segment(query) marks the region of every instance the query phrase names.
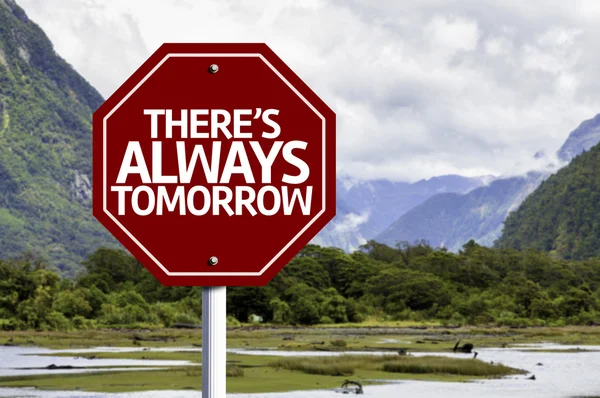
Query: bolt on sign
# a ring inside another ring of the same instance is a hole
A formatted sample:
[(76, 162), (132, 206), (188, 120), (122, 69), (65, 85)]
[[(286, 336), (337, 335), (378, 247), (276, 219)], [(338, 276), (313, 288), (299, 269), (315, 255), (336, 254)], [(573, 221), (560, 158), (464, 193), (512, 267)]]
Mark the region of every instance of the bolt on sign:
[(227, 286), (245, 285), (265, 285), (335, 216), (335, 114), (266, 44), (203, 44), (181, 43), (162, 45), (93, 115), (93, 214), (129, 251), (165, 285)]

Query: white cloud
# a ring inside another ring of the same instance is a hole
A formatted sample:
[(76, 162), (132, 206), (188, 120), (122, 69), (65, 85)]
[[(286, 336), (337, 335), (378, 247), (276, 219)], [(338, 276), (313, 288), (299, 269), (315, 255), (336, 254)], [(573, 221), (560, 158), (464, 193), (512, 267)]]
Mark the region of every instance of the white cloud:
[(359, 226), (367, 222), (369, 218), (368, 212), (360, 214), (350, 213), (342, 215), (337, 218), (333, 226), (334, 232), (338, 234), (342, 234), (359, 233)]
[(443, 174), (511, 174), (545, 166), (550, 159), (533, 159), (536, 152), (554, 153), (572, 129), (600, 111), (597, 38), (600, 33), (600, 9), (596, 0), (567, 2), (555, 0), (522, 1), (518, 0), (423, 0), (419, 1), (371, 0), (268, 0), (260, 2), (224, 0), (191, 1), (133, 0), (19, 0), (31, 18), (45, 30), (60, 53), (107, 97), (161, 44), (168, 41), (267, 42), (338, 114), (338, 169), (359, 178), (384, 178), (412, 180)]
[(436, 50), (446, 50), (450, 55), (454, 55), (458, 50), (472, 51), (476, 48), (478, 39), (478, 31), (476, 22), (466, 19), (441, 16), (434, 16), (425, 27), (425, 38), (436, 47)]
[(499, 36), (497, 37), (492, 36), (487, 39), (484, 44), (487, 54), (493, 56), (506, 56), (513, 51), (513, 43), (508, 38)]

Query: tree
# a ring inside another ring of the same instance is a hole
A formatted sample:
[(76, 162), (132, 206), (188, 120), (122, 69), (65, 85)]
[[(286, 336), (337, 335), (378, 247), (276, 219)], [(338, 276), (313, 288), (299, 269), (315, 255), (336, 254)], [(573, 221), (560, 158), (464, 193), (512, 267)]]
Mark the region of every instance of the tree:
[(135, 283), (139, 282), (146, 271), (140, 263), (132, 256), (122, 250), (118, 250), (105, 248), (98, 248), (83, 264), (87, 271), (88, 275), (104, 280), (110, 291), (118, 290), (124, 282), (131, 282)]
[(272, 318), (273, 323), (280, 324), (286, 324), (290, 323), (293, 319), (293, 315), (289, 304), (283, 301), (278, 298), (275, 298), (271, 300), (270, 304), (273, 315), (273, 320)]
[(273, 291), (268, 287), (234, 287), (228, 288), (227, 301), (227, 313), (244, 322), (248, 319), (251, 314), (255, 314), (262, 317), (264, 321), (269, 321), (273, 318), (272, 308), (270, 303), (273, 297)]
[(43, 286), (39, 285), (36, 289), (34, 296), (20, 303), (17, 308), (17, 316), (19, 320), (23, 321), (28, 328), (39, 330), (44, 330), (47, 326), (47, 317), (52, 311), (52, 305), (53, 301), (52, 290), (49, 286)]
[(317, 324), (319, 321), (321, 316), (319, 311), (319, 307), (317, 302), (308, 297), (302, 297), (294, 302), (291, 306), (292, 311), (295, 322), (301, 324), (306, 325), (310, 325)]
[(319, 289), (324, 289), (330, 287), (331, 285), (328, 272), (325, 269), (318, 261), (313, 258), (307, 257), (296, 257), (280, 272), (285, 276), (293, 279), (297, 281), (301, 281), (309, 286)]
[(87, 317), (92, 312), (92, 308), (86, 299), (82, 291), (75, 293), (71, 291), (64, 291), (59, 293), (54, 301), (53, 306), (54, 310), (62, 314), (68, 318), (72, 318), (79, 315), (80, 316)]
[(346, 299), (340, 295), (338, 293), (334, 288), (329, 288), (324, 293), (325, 297), (326, 297), (322, 305), (320, 313), (324, 316), (328, 317), (336, 323), (344, 323), (348, 321), (346, 310)]

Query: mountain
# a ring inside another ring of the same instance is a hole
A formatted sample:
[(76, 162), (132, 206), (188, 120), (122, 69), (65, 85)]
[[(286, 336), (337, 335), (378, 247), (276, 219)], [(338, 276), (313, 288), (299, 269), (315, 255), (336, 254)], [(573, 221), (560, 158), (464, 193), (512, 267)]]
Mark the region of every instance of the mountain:
[[(104, 101), (99, 93), (65, 61), (56, 54), (51, 43), (44, 33), (13, 0), (0, 0), (0, 257), (17, 257), (28, 251), (47, 260), (66, 276), (75, 273), (83, 259), (99, 246), (118, 246), (117, 242), (91, 217), (91, 114)], [(444, 176), (412, 183), (399, 183), (382, 180), (357, 182), (343, 177), (338, 180), (337, 217), (315, 239), (316, 243), (353, 250), (374, 236), (407, 210), (439, 192), (466, 192), (485, 183), (486, 179), (468, 178), (457, 176)]]
[(600, 113), (593, 118), (582, 122), (569, 136), (558, 152), (558, 157), (563, 161), (567, 162), (583, 152), (588, 150), (600, 142)]
[(497, 243), (498, 247), (521, 249), (530, 248), (551, 252), (558, 256), (569, 259), (584, 259), (600, 255), (600, 144), (572, 159), (570, 164), (551, 176), (534, 192), (524, 201), (518, 210), (510, 214), (506, 220), (503, 234)]
[(313, 243), (322, 245), (339, 247), (349, 251), (355, 250), (389, 226), (391, 222), (406, 212), (434, 195), (441, 193), (465, 193), (490, 182), (494, 178), (490, 176), (469, 178), (455, 175), (446, 175), (412, 183), (404, 182), (395, 182), (383, 179), (375, 180), (357, 180), (347, 176), (339, 176), (337, 182), (337, 217), (318, 234)]
[[(399, 218), (387, 229), (375, 237), (375, 240), (392, 245), (400, 241), (412, 242), (423, 239), (427, 241), (433, 246), (443, 246), (453, 251), (460, 249), (462, 245), (471, 239), (482, 245), (491, 245), (501, 234), (504, 221), (510, 212), (517, 209), (527, 196), (533, 192), (550, 174), (544, 173), (529, 173), (523, 177), (514, 177), (496, 180), (487, 186), (476, 189), (464, 195), (437, 195), (417, 206)], [(593, 118), (585, 121), (571, 133), (556, 155), (564, 162), (568, 162), (575, 156), (600, 142), (600, 114)], [(540, 151), (535, 157), (544, 157)]]
[(405, 241), (411, 243), (420, 239), (426, 239), (433, 247), (445, 247), (452, 251), (456, 251), (461, 248), (464, 243), (473, 238), (480, 244), (489, 246), (500, 236), (502, 224), (508, 213), (516, 208), (539, 184), (548, 175), (540, 173), (530, 173), (526, 176), (502, 179), (491, 182), (488, 186), (477, 188), (466, 194), (449, 193), (436, 195), (412, 209), (402, 216), (383, 232), (375, 237), (375, 240), (392, 246), (399, 242)]
[(4, 258), (18, 256), (27, 251), (44, 258), (67, 275), (73, 273), (83, 259), (100, 245), (116, 245), (116, 241), (91, 217), (91, 113), (104, 101), (99, 93), (66, 62), (56, 54), (51, 43), (42, 30), (28, 18), (24, 11), (12, 0), (0, 0), (0, 256)]
[(360, 227), (367, 221), (368, 217), (366, 213), (359, 213), (352, 210), (344, 200), (336, 197), (336, 216), (331, 222), (327, 224), (311, 242), (321, 246), (331, 246), (341, 248), (350, 252), (356, 250), (368, 240), (360, 231)]

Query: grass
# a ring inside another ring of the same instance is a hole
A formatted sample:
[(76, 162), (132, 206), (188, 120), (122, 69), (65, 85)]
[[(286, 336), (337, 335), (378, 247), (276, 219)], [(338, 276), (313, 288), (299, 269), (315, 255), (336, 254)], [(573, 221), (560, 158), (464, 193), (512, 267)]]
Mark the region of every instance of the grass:
[[(405, 349), (409, 352), (435, 352), (451, 350), (457, 340), (471, 342), (477, 347), (491, 347), (508, 346), (519, 343), (530, 343), (549, 342), (579, 345), (600, 344), (600, 328), (589, 327), (541, 328), (518, 329), (502, 328), (472, 328), (450, 329), (428, 328), (421, 330), (397, 328), (344, 329), (289, 328), (257, 329), (242, 328), (228, 331), (227, 344), (229, 348), (276, 348), (281, 350), (304, 351), (377, 351)], [(135, 330), (101, 330), (68, 332), (0, 332), (0, 345), (6, 343), (59, 349), (80, 348), (102, 346), (125, 347), (134, 345), (145, 348), (164, 347), (201, 346), (202, 341), (201, 330), (177, 330), (173, 329)], [(139, 341), (134, 343), (134, 336), (156, 341)]]
[[(154, 371), (102, 373), (77, 375), (54, 375), (43, 377), (38, 376), (14, 377), (9, 380), (0, 382), (0, 387), (33, 387), (46, 390), (78, 390), (100, 392), (125, 392), (159, 390), (200, 390), (202, 378), (200, 372), (176, 368), (168, 371)], [(277, 372), (268, 368), (251, 368), (244, 370), (244, 377), (227, 377), (227, 393), (241, 393), (278, 392), (339, 387), (345, 378), (309, 375), (284, 370)]]
[(243, 377), (244, 375), (244, 370), (242, 367), (236, 366), (228, 366), (226, 370), (226, 376), (229, 377)]
[(279, 369), (291, 370), (309, 374), (336, 376), (352, 376), (360, 369), (373, 370), (381, 370), (385, 372), (415, 374), (431, 374), (488, 377), (496, 377), (524, 373), (523, 371), (502, 365), (491, 364), (475, 359), (462, 359), (434, 356), (415, 357), (407, 356), (399, 357), (395, 355), (384, 355), (380, 356), (370, 355), (346, 355), (333, 357), (307, 357), (285, 358), (271, 362), (269, 366)]
[(422, 357), (402, 357), (383, 364), (383, 370), (389, 372), (400, 373), (423, 374), (435, 373), (440, 374), (449, 374), (466, 376), (496, 377), (517, 374), (522, 374), (526, 372), (498, 364), (492, 364), (474, 359), (459, 359), (443, 357), (426, 356)]
[(360, 364), (358, 356), (347, 355), (349, 356), (323, 357), (317, 357), (283, 358), (272, 362), (268, 365), (273, 368), (297, 371), (308, 374), (334, 376), (348, 376), (353, 375)]
[(379, 319), (375, 318), (367, 318), (366, 320), (360, 323), (352, 323), (326, 324), (321, 324), (312, 327), (315, 328), (320, 328), (324, 327), (331, 328), (353, 328), (360, 327), (358, 328), (375, 327), (401, 327), (405, 328), (418, 327), (434, 327), (441, 326), (441, 323), (437, 321), (424, 321), (420, 322), (414, 321), (383, 321)]
[[(307, 351), (311, 350), (330, 351), (375, 351), (404, 349), (410, 352), (435, 352), (451, 350), (457, 340), (471, 342), (477, 347), (491, 347), (508, 346), (519, 343), (529, 343), (550, 342), (562, 344), (585, 345), (600, 345), (600, 327), (531, 328), (521, 329), (499, 328), (465, 328), (455, 329), (433, 328), (418, 329), (406, 328), (367, 328), (347, 329), (343, 328), (329, 329), (280, 327), (276, 329), (243, 327), (228, 331), (227, 344), (229, 348), (276, 348), (282, 350)], [(196, 345), (200, 346), (202, 342), (201, 330), (152, 329), (140, 330), (123, 329), (121, 330), (99, 330), (68, 332), (38, 332), (32, 331), (0, 332), (0, 345), (6, 343), (61, 349), (107, 346), (125, 347), (134, 345), (133, 340), (134, 336), (156, 341), (139, 341), (134, 344), (141, 347), (179, 347)]]

